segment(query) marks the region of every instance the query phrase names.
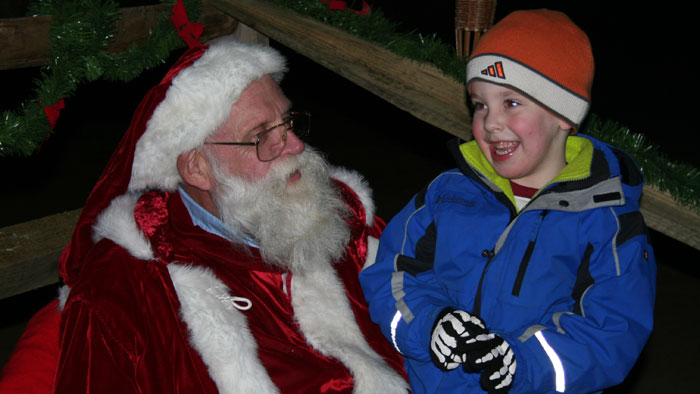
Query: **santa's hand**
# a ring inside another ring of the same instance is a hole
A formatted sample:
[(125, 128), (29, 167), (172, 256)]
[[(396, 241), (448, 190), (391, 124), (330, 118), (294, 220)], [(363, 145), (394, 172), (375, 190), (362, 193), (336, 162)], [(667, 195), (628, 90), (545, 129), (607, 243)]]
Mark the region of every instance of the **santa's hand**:
[(467, 362), (469, 346), (477, 341), (477, 337), (488, 333), (483, 322), (476, 316), (461, 310), (455, 310), (451, 308), (445, 308), (438, 316), (433, 327), (430, 344), (430, 351), (431, 359), (436, 366), (444, 371), (455, 369), (461, 364)]

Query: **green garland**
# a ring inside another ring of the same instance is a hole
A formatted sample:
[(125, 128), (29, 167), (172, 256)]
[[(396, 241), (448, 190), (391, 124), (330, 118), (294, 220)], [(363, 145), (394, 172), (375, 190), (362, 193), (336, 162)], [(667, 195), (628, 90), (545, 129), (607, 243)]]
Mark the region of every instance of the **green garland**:
[[(22, 104), (20, 112), (4, 111), (0, 117), (0, 157), (31, 155), (52, 132), (44, 108), (72, 96), (80, 84), (103, 78), (112, 81), (128, 81), (138, 76), (145, 70), (159, 65), (176, 49), (184, 46), (184, 42), (179, 38), (167, 12), (160, 15), (156, 24), (143, 44), (133, 45), (123, 52), (113, 55), (107, 52), (107, 47), (116, 31), (116, 23), (120, 16), (118, 4), (112, 0), (35, 0), (30, 6), (29, 13), (35, 15), (52, 15), (49, 47), (51, 64), (42, 68), (40, 78), (35, 81), (37, 96)], [(190, 20), (194, 21), (198, 18), (202, 0), (183, 0)], [(161, 0), (161, 3), (173, 5), (176, 0)]]
[[(20, 154), (28, 157), (51, 131), (43, 108), (71, 95), (79, 84), (102, 78), (110, 80), (128, 81), (140, 75), (142, 71), (160, 64), (173, 50), (183, 46), (167, 15), (162, 15), (145, 44), (133, 46), (126, 51), (116, 55), (107, 54), (106, 48), (113, 34), (119, 13), (117, 4), (111, 0), (36, 0), (30, 13), (53, 15), (50, 33), (52, 64), (44, 68), (40, 80), (36, 81), (38, 97), (22, 105), (22, 113), (4, 112), (0, 121), (0, 157)], [(268, 0), (278, 5), (309, 17), (386, 48), (399, 56), (435, 66), (459, 82), (464, 83), (466, 62), (456, 56), (454, 48), (440, 41), (435, 35), (425, 36), (412, 32), (398, 32), (398, 24), (388, 21), (376, 6), (369, 15), (359, 16), (351, 12), (330, 11), (326, 4), (316, 0)], [(622, 149), (631, 155), (641, 167), (648, 184), (671, 195), (675, 201), (700, 213), (700, 170), (688, 164), (671, 162), (659, 149), (646, 141), (643, 135), (633, 133), (625, 126), (615, 122), (601, 119), (592, 113), (583, 127), (583, 131)], [(190, 20), (196, 20), (200, 12), (201, 0), (183, 0)], [(162, 3), (174, 4), (175, 0), (161, 0)]]
[(700, 169), (689, 164), (670, 161), (666, 155), (656, 146), (647, 141), (644, 135), (631, 132), (629, 128), (617, 122), (603, 119), (594, 114), (590, 114), (582, 127), (582, 131), (599, 139), (607, 142), (623, 150), (633, 158), (642, 170), (647, 184), (663, 192), (667, 192), (678, 203), (700, 213)]

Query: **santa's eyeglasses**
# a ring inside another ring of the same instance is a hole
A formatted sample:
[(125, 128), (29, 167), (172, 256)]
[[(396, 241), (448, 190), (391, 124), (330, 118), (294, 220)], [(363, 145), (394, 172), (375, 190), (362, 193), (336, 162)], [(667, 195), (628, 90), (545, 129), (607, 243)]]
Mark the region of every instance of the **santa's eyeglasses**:
[(229, 145), (252, 146), (256, 146), (256, 153), (259, 160), (265, 162), (274, 160), (280, 155), (286, 144), (287, 138), (287, 134), (291, 129), (297, 137), (301, 138), (309, 134), (310, 128), (310, 113), (306, 112), (290, 112), (280, 123), (270, 127), (255, 135), (255, 142), (203, 142), (207, 145)]

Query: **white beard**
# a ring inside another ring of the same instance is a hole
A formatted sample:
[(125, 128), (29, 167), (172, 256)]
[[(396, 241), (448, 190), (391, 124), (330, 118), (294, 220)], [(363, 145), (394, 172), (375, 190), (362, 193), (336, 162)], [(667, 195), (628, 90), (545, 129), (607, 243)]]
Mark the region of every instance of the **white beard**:
[[(236, 176), (223, 173), (215, 159), (209, 155), (217, 183), (213, 198), (222, 221), (228, 226), (241, 231), (253, 238), (259, 246), (262, 257), (267, 263), (283, 267), (294, 273), (300, 273), (316, 269), (318, 265), (327, 265), (338, 260), (344, 253), (351, 233), (344, 219), (350, 213), (333, 186), (328, 173), (327, 163), (317, 151), (307, 147), (302, 154), (288, 157), (272, 165), (264, 179), (249, 181)], [(293, 184), (287, 184), (287, 180), (296, 171), (301, 171), (302, 177)]]

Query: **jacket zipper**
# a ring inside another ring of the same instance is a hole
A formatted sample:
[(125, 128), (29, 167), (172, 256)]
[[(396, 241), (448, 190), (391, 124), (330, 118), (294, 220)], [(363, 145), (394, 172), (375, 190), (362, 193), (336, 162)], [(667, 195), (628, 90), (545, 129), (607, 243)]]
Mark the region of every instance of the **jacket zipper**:
[(478, 285), (477, 289), (473, 308), (472, 312), (478, 316), (482, 316), (480, 311), (481, 307), (481, 303), (482, 287), (486, 272), (492, 260), (495, 255), (494, 249), (488, 250), (486, 249), (481, 252), (483, 257), (487, 258), (487, 260), (481, 275)]
[[(481, 316), (481, 311), (482, 288), (486, 273), (491, 262), (495, 256), (495, 248), (489, 249), (484, 249), (481, 254), (483, 258), (488, 258), (482, 271), (477, 288), (473, 307), (472, 311), (479, 316)], [(513, 205), (503, 192), (498, 193), (493, 193), (492, 195), (507, 208), (510, 214), (510, 222), (516, 219), (518, 214)], [(484, 184), (484, 185), (488, 191), (490, 189)]]
[(545, 210), (540, 213), (538, 220), (536, 232), (534, 233), (529, 242), (526, 250), (520, 264), (514, 285), (512, 291), (512, 296), (519, 296), (522, 285), (524, 278), (526, 272), (535, 246), (537, 241), (544, 217), (548, 214), (549, 210)]
[[(529, 243), (522, 260), (516, 278), (512, 292), (515, 297), (519, 295), (523, 280), (528, 267), (530, 258), (538, 237), (544, 217), (549, 213), (548, 209), (540, 213), (535, 233)], [(474, 314), (481, 315), (482, 288), (486, 273), (490, 264), (495, 256), (495, 249), (490, 250), (486, 249), (482, 251), (482, 257), (488, 258), (482, 271), (476, 292), (473, 309)]]

